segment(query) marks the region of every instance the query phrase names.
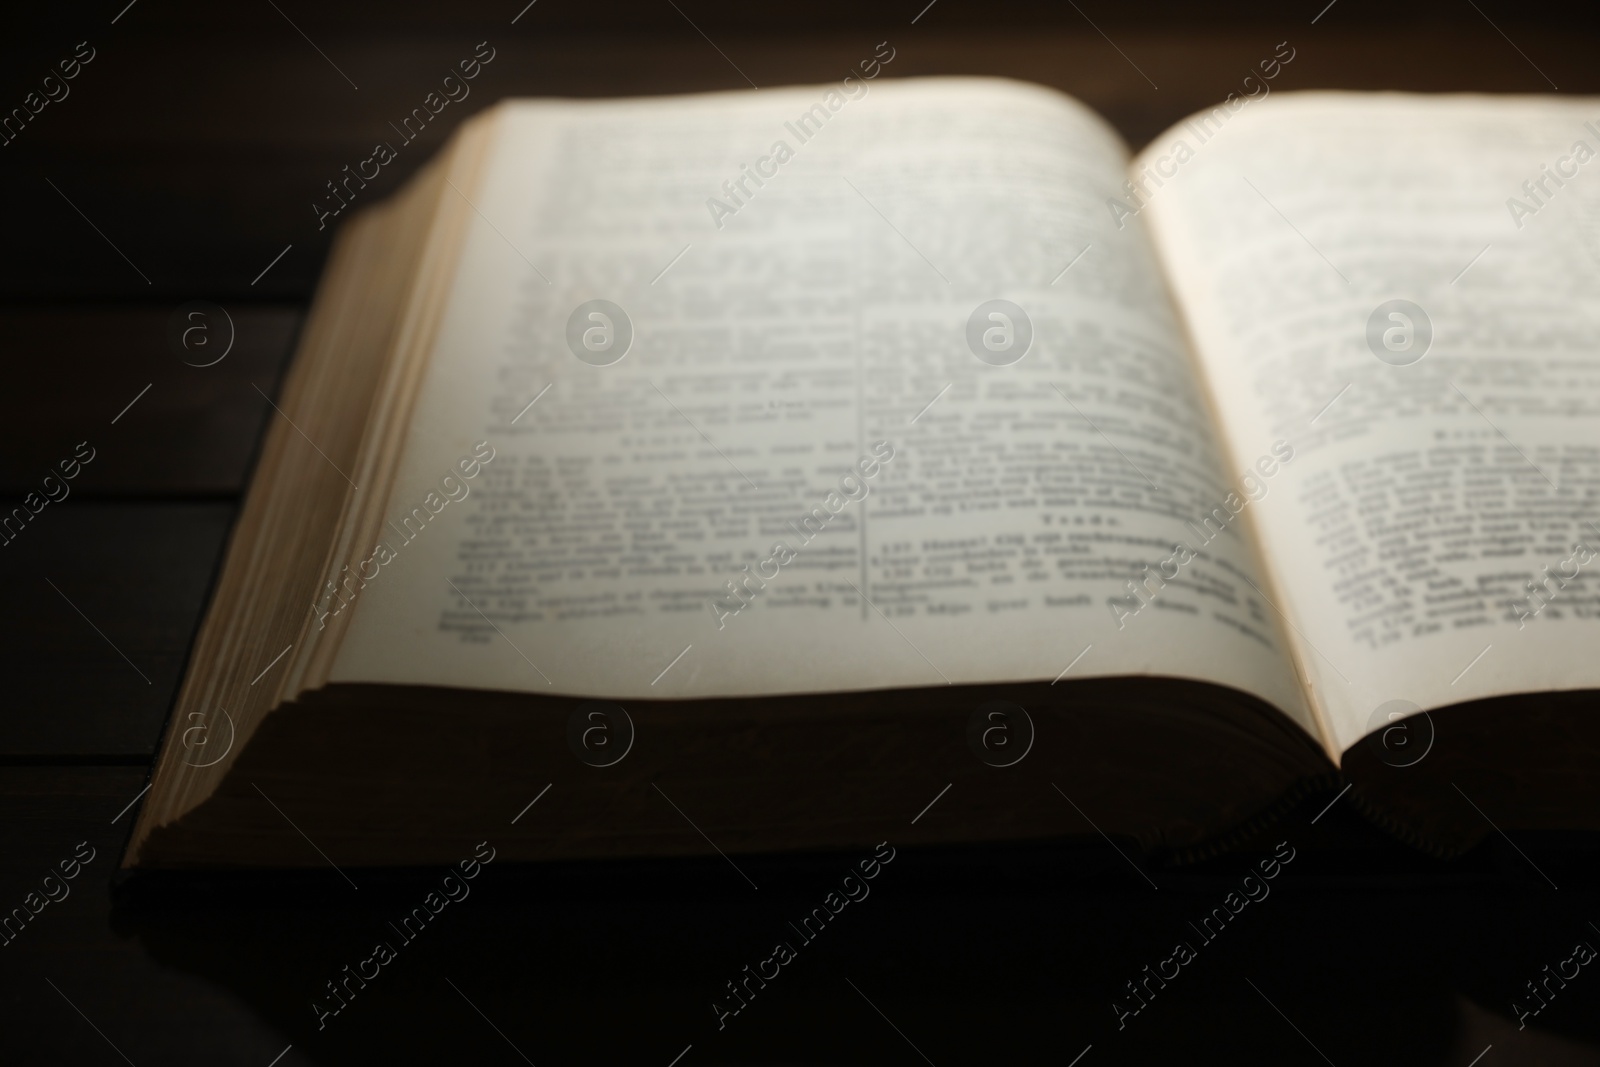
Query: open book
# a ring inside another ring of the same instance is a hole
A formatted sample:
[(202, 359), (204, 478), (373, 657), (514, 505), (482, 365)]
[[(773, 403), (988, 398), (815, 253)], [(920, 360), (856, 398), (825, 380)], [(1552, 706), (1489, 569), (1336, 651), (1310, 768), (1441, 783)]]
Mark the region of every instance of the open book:
[(1339, 795), (1407, 840), (1444, 854), (1499, 829), (1600, 830), (1600, 563), (1600, 168), (1600, 100), (1307, 93), (1237, 97), (1172, 129), (1136, 158), (1097, 116), (1054, 90), (994, 79), (875, 80), (863, 72), (833, 86), (607, 102), (507, 101), (472, 119), (403, 192), (344, 223), (268, 435), (125, 862), (136, 867), (449, 863), (482, 838), (510, 859), (752, 851), (1106, 834), (1182, 856), (1215, 849), (1290, 809)]

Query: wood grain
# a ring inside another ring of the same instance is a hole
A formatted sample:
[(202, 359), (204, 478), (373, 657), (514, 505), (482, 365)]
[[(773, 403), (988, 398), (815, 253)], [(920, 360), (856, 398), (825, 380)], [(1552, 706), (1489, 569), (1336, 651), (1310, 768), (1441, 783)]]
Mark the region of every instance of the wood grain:
[[(271, 412), (268, 402), (287, 363), (302, 315), (298, 308), (275, 305), (236, 305), (200, 321), (179, 316), (180, 306), (61, 306), (0, 308), (0, 349), (9, 355), (4, 393), (0, 395), (0, 498), (40, 491), (42, 480), (86, 440), (96, 456), (69, 486), (72, 498), (140, 495), (235, 495), (242, 491), (259, 437)], [(191, 352), (168, 340), (176, 316), (193, 330), (211, 334), (209, 347), (198, 344), (203, 333), (190, 333)], [(222, 355), (230, 320), (234, 337), (231, 350)]]
[(147, 761), (154, 753), (235, 512), (232, 503), (132, 504), (69, 500), (48, 507), (10, 544), (0, 550), (0, 576), (9, 609), (0, 628), (0, 661), (7, 684), (5, 714), (0, 716), (0, 759)]

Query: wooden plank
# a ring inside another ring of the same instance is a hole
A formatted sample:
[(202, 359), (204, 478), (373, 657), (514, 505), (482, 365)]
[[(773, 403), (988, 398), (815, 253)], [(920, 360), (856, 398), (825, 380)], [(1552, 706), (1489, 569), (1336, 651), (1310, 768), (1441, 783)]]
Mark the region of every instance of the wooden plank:
[[(112, 924), (110, 890), (134, 811), (129, 805), (144, 787), (146, 770), (132, 767), (0, 767), (0, 914), (13, 920), (0, 939), (0, 1061), (8, 1063), (122, 1064), (117, 1049), (139, 1064), (268, 1063), (288, 1043), (244, 1003), (194, 974), (163, 966), (140, 941)], [(278, 1067), (297, 1067), (310, 1061), (285, 1059)], [(19, 908), (31, 918), (19, 923), (12, 910)]]
[[(135, 813), (128, 806), (145, 786), (149, 773), (142, 767), (0, 767), (0, 915), (8, 912), (45, 875), (58, 870), (59, 862), (73, 857), (76, 844), (86, 841), (94, 856), (83, 865), (93, 876), (72, 887), (74, 893), (57, 908), (41, 910), (37, 927), (30, 921), (19, 938), (14, 927), (0, 934), (0, 943), (10, 936), (22, 945), (56, 924), (51, 920), (72, 910), (84, 915), (83, 905), (68, 902), (95, 894), (74, 892), (83, 885), (109, 886)], [(105, 900), (94, 901), (87, 913), (103, 912)]]
[[(1529, 906), (1531, 887), (1484, 875), (1481, 861), (1434, 867), (1411, 854), (1402, 874), (1372, 885), (1363, 859), (1315, 850), (1316, 827), (1288, 827), (1298, 853), (1258, 899), (1206, 937), (1190, 930), (1237, 889), (1251, 857), (1234, 857), (1185, 872), (1156, 872), (1162, 891), (1149, 890), (1108, 845), (901, 849), (822, 924), (813, 915), (860, 854), (740, 857), (758, 892), (716, 858), (517, 867), (494, 861), (404, 940), (392, 929), (441, 886), (445, 870), (353, 871), (354, 890), (335, 873), (168, 876), (112, 888), (115, 862), (144, 774), (136, 768), (0, 768), (0, 910), (18, 906), (85, 843), (96, 851), (61, 900), (42, 905), (0, 952), (0, 1054), (9, 1062), (166, 1064), (270, 1063), (292, 1043), (279, 1067), (315, 1063), (506, 1063), (576, 1062), (666, 1064), (692, 1044), (682, 1063), (918, 1063), (907, 1037), (936, 1064), (1034, 1062), (1039, 1048), (1061, 1049), (1064, 1064), (1091, 1043), (1099, 1056), (1134, 1043), (1133, 1062), (1180, 1062), (1198, 1046), (1226, 1063), (1322, 1062), (1273, 1010), (1280, 1010), (1334, 1062), (1465, 1063), (1491, 1042), (1536, 1062), (1592, 1062), (1600, 987), (1575, 980), (1521, 1033), (1506, 1009), (1524, 980), (1583, 938), (1594, 876), (1561, 879), (1570, 906)], [(1179, 941), (1197, 954), (1120, 1027), (1110, 1005)], [(377, 941), (391, 942), (396, 958), (345, 991), (347, 1006), (320, 1025), (312, 1000), (333, 1004), (325, 985), (370, 956)], [(746, 991), (750, 1006), (721, 1021), (710, 1007), (784, 941), (795, 958)]]
[[(587, 30), (650, 33), (684, 28), (686, 15), (704, 29), (818, 34), (849, 29), (880, 30), (905, 29), (920, 12), (919, 27), (981, 29), (1002, 27), (1021, 38), (1052, 29), (1083, 29), (1089, 19), (1105, 29), (1148, 30), (1153, 26), (1194, 30), (1309, 22), (1329, 1), (1286, 9), (1281, 0), (1239, 0), (1224, 7), (1197, 6), (1187, 0), (1146, 0), (1136, 6), (1101, 0), (1062, 4), (1053, 0), (997, 0), (969, 5), (891, 0), (814, 0), (801, 11), (734, 0), (692, 0), (680, 14), (654, 0), (611, 0), (605, 5), (530, 3), (526, 0), (460, 0), (445, 6), (426, 0), (351, 0), (335, 5), (282, 7), (310, 37), (381, 27), (392, 34), (424, 37), (442, 30), (488, 32), (506, 29), (514, 20), (522, 33)], [(166, 0), (120, 20), (115, 36), (191, 30), (197, 25), (261, 36), (292, 38), (295, 31), (266, 5), (217, 5), (201, 0)], [(1415, 0), (1402, 6), (1383, 0), (1338, 0), (1337, 13), (1322, 20), (1323, 26), (1378, 26), (1404, 32), (1478, 18), (1468, 6), (1449, 0)], [(1583, 25), (1594, 9), (1586, 0), (1548, 0), (1538, 5), (1482, 5), (1506, 30)], [(112, 4), (101, 19), (43, 4), (20, 8), (14, 20), (17, 38), (49, 32), (99, 29), (126, 4)]]
[(0, 669), (6, 678), (7, 697), (0, 720), (0, 759), (146, 760), (154, 753), (216, 570), (234, 510), (232, 504), (156, 504), (79, 502), (49, 505), (0, 552), (0, 579), (9, 609), (0, 620)]
[[(274, 396), (303, 316), (297, 308), (274, 305), (238, 305), (192, 319), (180, 303), (155, 306), (55, 306), (0, 309), (0, 351), (8, 352), (7, 387), (0, 397), (0, 497), (67, 492), (66, 499), (129, 494), (236, 494), (242, 490), (271, 407), (263, 395)], [(72, 460), (80, 442), (87, 442), (94, 458), (61, 489), (44, 483), (64, 460)], [(224, 348), (231, 329), (232, 350)]]

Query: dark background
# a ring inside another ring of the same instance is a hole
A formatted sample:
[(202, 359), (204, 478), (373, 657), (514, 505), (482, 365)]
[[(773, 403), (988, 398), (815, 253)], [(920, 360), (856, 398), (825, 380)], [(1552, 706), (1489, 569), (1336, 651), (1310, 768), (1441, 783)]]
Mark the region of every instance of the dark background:
[[(0, 46), (0, 108), (10, 110), (85, 39), (97, 56), (0, 154), (0, 382), (0, 501), (7, 509), (84, 439), (97, 450), (66, 503), (51, 505), (1, 552), (0, 912), (11, 909), (83, 840), (98, 851), (71, 889), (0, 950), (0, 1063), (201, 1064), (629, 1062), (699, 1064), (1058, 1062), (1142, 1062), (1496, 1064), (1600, 1063), (1600, 976), (1587, 967), (1520, 1033), (1509, 1013), (1521, 987), (1585, 940), (1600, 947), (1600, 866), (1592, 841), (1492, 837), (1471, 855), (1444, 863), (1398, 845), (1338, 803), (1316, 796), (1266, 838), (1196, 867), (1132, 866), (1107, 843), (907, 850), (723, 1032), (708, 1007), (725, 982), (762, 958), (858, 856), (739, 857), (756, 891), (721, 859), (516, 867), (493, 865), (322, 1032), (308, 1002), (438, 883), (443, 871), (321, 873), (119, 880), (115, 870), (270, 407), (328, 248), (310, 203), (483, 39), (498, 51), (463, 104), (455, 104), (363, 194), (370, 202), (397, 188), (465, 116), (505, 95), (617, 96), (831, 81), (881, 39), (897, 48), (892, 75), (1002, 74), (1060, 87), (1102, 112), (1135, 148), (1187, 114), (1219, 100), (1283, 40), (1298, 52), (1274, 87), (1600, 93), (1593, 3), (1484, 1), (1193, 4), (936, 1), (772, 3), (670, 0), (316, 4), (290, 0), (214, 4), (114, 0), (7, 11)], [(1298, 850), (1266, 901), (1253, 905), (1119, 1033), (1110, 1002), (1232, 889), (1247, 864), (1285, 838)], [(166, 340), (174, 310), (202, 298), (225, 305), (238, 328), (233, 353), (213, 368), (185, 367)]]

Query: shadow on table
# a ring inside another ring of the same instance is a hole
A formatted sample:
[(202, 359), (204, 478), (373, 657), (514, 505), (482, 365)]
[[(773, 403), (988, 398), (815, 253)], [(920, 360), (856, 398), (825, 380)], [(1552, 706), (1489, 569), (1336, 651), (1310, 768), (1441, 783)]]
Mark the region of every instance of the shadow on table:
[[(1255, 857), (1235, 856), (1179, 871), (1153, 872), (1156, 889), (1106, 844), (1040, 845), (902, 850), (869, 881), (842, 882), (871, 853), (722, 858), (521, 866), (489, 863), (470, 880), (444, 881), (449, 870), (364, 871), (300, 873), (136, 876), (120, 888), (113, 923), (164, 964), (208, 978), (242, 999), (294, 1044), (283, 1064), (377, 1062), (592, 1062), (798, 1064), (1070, 1062), (1092, 1044), (1092, 1063), (1166, 1062), (1467, 1064), (1492, 1043), (1490, 1066), (1508, 1063), (1600, 1063), (1600, 967), (1589, 966), (1545, 995), (1547, 1007), (1519, 1033), (1511, 1002), (1569, 958), (1579, 940), (1599, 947), (1593, 853), (1540, 855), (1563, 889), (1529, 881), (1492, 844), (1449, 866), (1398, 851), (1358, 856), (1309, 850), (1227, 923), (1196, 927), (1237, 888)], [(1169, 963), (1180, 940), (1194, 952), (1186, 964)]]

